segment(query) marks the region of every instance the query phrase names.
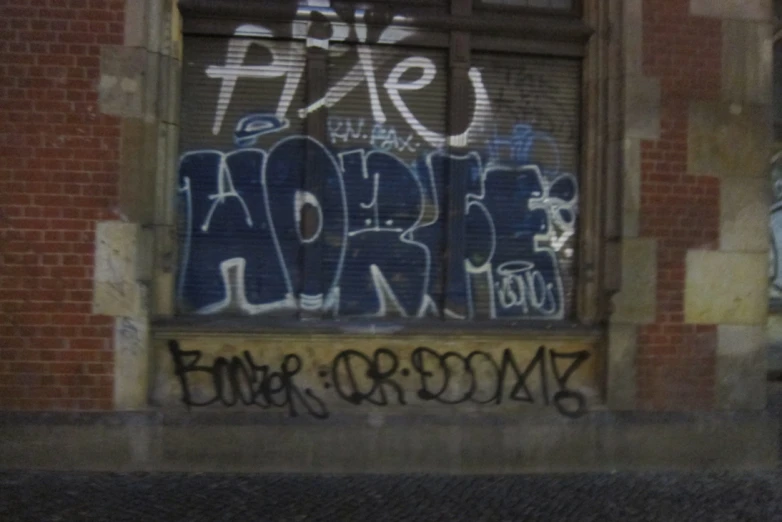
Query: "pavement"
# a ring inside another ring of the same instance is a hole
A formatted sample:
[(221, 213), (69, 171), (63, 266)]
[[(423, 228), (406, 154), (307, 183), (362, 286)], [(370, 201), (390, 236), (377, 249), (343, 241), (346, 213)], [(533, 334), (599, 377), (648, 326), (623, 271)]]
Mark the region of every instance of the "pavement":
[(782, 471), (761, 472), (687, 473), (546, 474), (502, 476), (356, 475), (350, 476), (135, 473), (131, 474), (102, 473), (0, 472), (0, 521), (189, 521), (264, 521), (287, 522), (322, 521), (493, 521), (763, 521), (782, 520)]
[[(0, 471), (0, 522), (141, 521), (181, 521), (185, 522), (248, 521), (298, 522), (453, 521), (485, 522), (570, 521), (782, 521), (782, 465), (770, 470), (696, 473), (671, 472), (546, 474), (487, 476), (403, 475), (379, 475), (122, 473), (19, 471)], [(782, 382), (770, 393), (769, 412), (782, 420)]]

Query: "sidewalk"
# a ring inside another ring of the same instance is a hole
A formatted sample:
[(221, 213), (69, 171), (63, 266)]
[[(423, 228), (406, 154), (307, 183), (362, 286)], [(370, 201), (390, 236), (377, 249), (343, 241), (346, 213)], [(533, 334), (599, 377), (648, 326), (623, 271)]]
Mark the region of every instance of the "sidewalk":
[[(0, 521), (58, 521), (163, 522), (264, 521), (287, 522), (329, 521), (345, 522), (382, 521), (467, 521), (471, 522), (538, 521), (782, 521), (782, 465), (775, 469), (762, 471), (539, 474), (490, 476), (448, 475), (367, 475), (168, 473), (119, 473), (27, 471), (0, 471)], [(782, 383), (770, 384), (768, 413), (782, 420)]]
[(284, 522), (327, 521), (349, 522), (402, 521), (604, 521), (782, 521), (782, 473), (778, 471), (759, 472), (694, 474), (681, 473), (532, 475), (469, 477), (410, 475), (380, 476), (167, 474), (126, 474), (25, 472), (0, 473), (0, 521), (188, 521), (269, 521)]

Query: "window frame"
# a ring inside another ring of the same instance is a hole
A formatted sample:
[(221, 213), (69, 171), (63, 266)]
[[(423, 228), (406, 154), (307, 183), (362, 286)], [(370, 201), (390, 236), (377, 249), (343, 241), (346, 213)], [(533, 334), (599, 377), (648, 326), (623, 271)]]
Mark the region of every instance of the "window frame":
[[(579, 177), (579, 211), (574, 282), (574, 319), (546, 321), (527, 319), (445, 321), (441, 318), (419, 319), (343, 317), (335, 319), (309, 320), (279, 318), (177, 315), (173, 298), (177, 265), (176, 238), (167, 242), (168, 251), (157, 255), (169, 260), (166, 266), (156, 266), (155, 271), (167, 273), (153, 289), (157, 298), (151, 311), (156, 331), (248, 332), (314, 332), (343, 333), (372, 331), (417, 334), (447, 331), (470, 334), (522, 334), (526, 337), (567, 336), (593, 336), (608, 317), (610, 295), (618, 289), (619, 274), (618, 239), (621, 234), (621, 184), (617, 176), (621, 161), (621, 82), (611, 81), (611, 70), (622, 63), (620, 46), (610, 38), (611, 22), (621, 17), (621, 3), (613, 0), (575, 0), (573, 12), (543, 10), (521, 6), (489, 6), (477, 0), (365, 0), (356, 2), (342, 1), (334, 4), (386, 5), (425, 10), (448, 10), (444, 17), (415, 17), (415, 25), (426, 32), (430, 46), (449, 49), (450, 66), (469, 66), (469, 53), (491, 51), (506, 53), (582, 57), (580, 170)], [(183, 34), (232, 35), (236, 24), (256, 21), (267, 26), (292, 22), (282, 6), (242, 0), (179, 0)], [(324, 132), (326, 113), (322, 124), (313, 121), (312, 136)], [(449, 73), (449, 90), (465, 87), (452, 84), (453, 75)], [(460, 104), (449, 104), (448, 110), (459, 111)], [(463, 115), (449, 114), (449, 120), (458, 120)], [(421, 40), (414, 40), (406, 45), (421, 46)]]

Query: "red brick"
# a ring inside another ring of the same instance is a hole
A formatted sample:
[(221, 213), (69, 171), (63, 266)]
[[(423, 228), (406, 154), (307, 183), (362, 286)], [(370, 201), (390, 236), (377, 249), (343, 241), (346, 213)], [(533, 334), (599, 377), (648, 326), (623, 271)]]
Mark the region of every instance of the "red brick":
[[(106, 141), (120, 135), (119, 119), (101, 116), (97, 104), (97, 82), (101, 42), (122, 44), (124, 2), (91, 2), (87, 0), (15, 0), (0, 7), (0, 98), (5, 101), (0, 105), (0, 200), (10, 228), (0, 229), (4, 269), (0, 276), (0, 316), (9, 322), (0, 321), (0, 409), (94, 409), (111, 407), (113, 356), (110, 351), (113, 334), (113, 319), (101, 317), (91, 319), (94, 220), (104, 218), (106, 209), (116, 205), (116, 187), (108, 192), (101, 186), (117, 183), (119, 141)], [(93, 184), (99, 185), (93, 197), (82, 196), (79, 186)]]
[[(688, 2), (681, 0), (643, 0), (643, 66), (645, 74), (661, 82), (661, 135), (659, 140), (644, 140), (641, 145), (641, 236), (658, 239), (658, 276), (656, 325), (641, 326), (638, 338), (638, 406), (650, 409), (701, 409), (713, 407), (716, 333), (714, 325), (692, 326), (683, 324), (684, 258), (689, 248), (713, 248), (719, 240), (719, 178), (689, 176), (686, 171), (688, 106), (691, 100), (717, 100), (720, 93), (721, 62), (721, 29), (719, 21), (688, 16)], [(692, 358), (697, 352), (698, 360)]]

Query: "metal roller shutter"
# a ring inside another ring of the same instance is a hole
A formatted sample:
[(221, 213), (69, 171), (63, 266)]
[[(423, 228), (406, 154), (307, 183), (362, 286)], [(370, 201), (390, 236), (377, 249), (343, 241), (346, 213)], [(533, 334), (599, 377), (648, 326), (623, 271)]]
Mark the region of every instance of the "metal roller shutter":
[[(412, 317), (437, 314), (442, 297), (440, 273), (442, 269), (443, 239), (442, 205), (445, 178), (432, 176), (422, 159), (434, 146), (426, 140), (445, 133), (447, 85), (447, 52), (440, 50), (385, 46), (365, 47), (359, 51), (358, 46), (332, 46), (329, 58), (329, 83), (338, 102), (329, 109), (329, 141), (342, 163), (349, 224), (339, 286), (339, 314), (343, 316), (382, 315)], [(375, 86), (371, 87), (366, 80), (354, 88), (344, 79), (352, 77), (362, 60), (374, 70)], [(327, 222), (337, 205), (325, 204)], [(405, 84), (405, 90), (388, 90), (392, 83)], [(415, 127), (429, 131), (416, 132)]]
[[(578, 184), (580, 61), (570, 59), (473, 53), (468, 74), (471, 94), (464, 100), (449, 97), (448, 51), (384, 45), (330, 45), (326, 96), (308, 108), (304, 43), (264, 38), (218, 38), (188, 36), (185, 41), (180, 182), (180, 259), (178, 303), (180, 313), (294, 314), (303, 310), (325, 317), (375, 316), (462, 319), (569, 319), (572, 315)], [(449, 104), (463, 104), (470, 116), (467, 128), (448, 131)], [(324, 137), (307, 136), (307, 118), (326, 118)], [(305, 207), (317, 216), (314, 229), (303, 233), (300, 222)], [(317, 255), (318, 274), (303, 274), (304, 257)], [(458, 270), (446, 270), (446, 259), (456, 251), (465, 258), (455, 260)], [(462, 216), (449, 214), (451, 208), (463, 208)], [(451, 205), (455, 196), (463, 200), (461, 207)]]
[[(291, 313), (296, 311), (295, 291), (299, 284), (298, 262), (300, 246), (293, 208), (296, 192), (303, 184), (303, 149), (295, 141), (281, 144), (285, 139), (304, 134), (304, 121), (293, 112), (305, 104), (305, 49), (303, 43), (257, 38), (192, 37), (186, 37), (183, 70), (181, 152), (179, 175), (181, 200), (180, 269), (178, 276), (178, 305), (181, 312), (254, 314), (259, 313)], [(281, 164), (280, 157), (289, 155), (300, 160)], [(252, 33), (252, 27), (247, 25), (246, 32)]]
[[(471, 276), (475, 316), (564, 319), (573, 314), (574, 266), (576, 243), (576, 218), (578, 214), (578, 176), (580, 115), (580, 61), (569, 59), (475, 53), (471, 62), (481, 73), (492, 108), (492, 117), (475, 137), (475, 147), (482, 155), (483, 186), (472, 185), (468, 191), (481, 197), (467, 196), (476, 203), (469, 210), (489, 211), (494, 236), (491, 268)], [(480, 244), (488, 230), (484, 219), (468, 219), (465, 233), (468, 243)]]

